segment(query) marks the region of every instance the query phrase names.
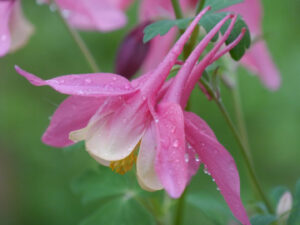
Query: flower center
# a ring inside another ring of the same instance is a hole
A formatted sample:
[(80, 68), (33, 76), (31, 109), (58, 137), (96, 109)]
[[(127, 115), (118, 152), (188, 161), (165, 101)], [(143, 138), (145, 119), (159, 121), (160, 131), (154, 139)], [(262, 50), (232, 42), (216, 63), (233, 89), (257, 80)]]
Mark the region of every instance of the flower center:
[(122, 175), (123, 175), (127, 172), (132, 169), (133, 166), (136, 161), (137, 157), (137, 153), (140, 143), (138, 143), (135, 148), (130, 155), (129, 155), (125, 158), (121, 160), (117, 161), (111, 161), (110, 163), (110, 167), (112, 170), (113, 171)]

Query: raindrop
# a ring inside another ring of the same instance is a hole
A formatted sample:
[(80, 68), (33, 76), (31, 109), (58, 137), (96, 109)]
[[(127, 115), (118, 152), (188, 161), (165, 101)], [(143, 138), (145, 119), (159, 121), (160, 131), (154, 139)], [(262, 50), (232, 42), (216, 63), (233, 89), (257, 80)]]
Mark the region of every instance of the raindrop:
[(40, 5), (44, 4), (44, 1), (42, 0), (36, 0), (36, 2), (39, 6)]
[(91, 80), (92, 79), (89, 78), (85, 79), (85, 82), (88, 84), (92, 83), (91, 82)]
[(157, 119), (155, 119), (155, 123), (159, 123), (159, 120)]
[(208, 172), (207, 168), (204, 168), (204, 173), (208, 175), (211, 175), (209, 171)]
[(216, 179), (212, 178), (212, 181), (215, 182), (215, 180)]
[(196, 162), (200, 162), (200, 159), (198, 154), (195, 154), (195, 160)]
[(7, 39), (7, 35), (1, 35), (1, 41), (5, 41)]
[(219, 187), (215, 188), (218, 190), (216, 191), (220, 191), (220, 188)]
[(57, 10), (57, 6), (54, 4), (50, 4), (50, 6), (49, 7), (51, 12), (55, 12)]
[(189, 155), (187, 153), (183, 156), (185, 157), (185, 162), (188, 163), (189, 161)]
[(173, 143), (173, 147), (177, 148), (179, 145), (179, 141), (177, 140), (176, 139)]
[(62, 9), (62, 14), (64, 18), (68, 18), (70, 15), (70, 11), (66, 9), (64, 9), (63, 11)]

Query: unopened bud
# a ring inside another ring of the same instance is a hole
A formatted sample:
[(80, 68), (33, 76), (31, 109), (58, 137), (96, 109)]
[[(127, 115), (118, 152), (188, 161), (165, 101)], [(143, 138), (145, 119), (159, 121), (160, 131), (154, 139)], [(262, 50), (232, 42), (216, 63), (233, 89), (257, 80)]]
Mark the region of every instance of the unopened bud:
[(287, 219), (289, 214), (288, 212), (292, 209), (292, 196), (290, 192), (288, 191), (284, 193), (280, 199), (278, 204), (277, 206), (276, 213), (279, 217), (282, 216)]
[(125, 37), (120, 46), (117, 55), (115, 72), (129, 79), (139, 70), (145, 59), (148, 53), (150, 46), (150, 42), (143, 43), (143, 35), (144, 37), (143, 31), (146, 26), (151, 23), (148, 21), (141, 24), (136, 27)]

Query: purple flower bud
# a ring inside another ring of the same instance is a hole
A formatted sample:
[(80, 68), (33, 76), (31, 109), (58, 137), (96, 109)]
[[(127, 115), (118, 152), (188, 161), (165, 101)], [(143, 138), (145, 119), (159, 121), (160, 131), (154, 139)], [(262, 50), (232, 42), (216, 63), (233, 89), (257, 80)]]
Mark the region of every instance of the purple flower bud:
[(120, 45), (117, 55), (116, 62), (115, 72), (129, 79), (139, 70), (145, 59), (149, 51), (150, 46), (150, 42), (143, 43), (143, 31), (146, 26), (150, 24), (150, 20), (139, 25), (132, 30), (124, 39)]

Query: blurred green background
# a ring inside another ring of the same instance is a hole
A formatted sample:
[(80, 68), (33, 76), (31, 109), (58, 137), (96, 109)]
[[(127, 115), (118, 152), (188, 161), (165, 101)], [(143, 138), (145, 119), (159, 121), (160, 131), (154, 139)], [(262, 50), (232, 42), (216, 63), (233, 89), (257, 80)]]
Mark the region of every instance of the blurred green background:
[[(97, 165), (83, 149), (68, 151), (45, 146), (40, 139), (49, 122), (49, 118), (61, 101), (65, 98), (48, 87), (34, 87), (15, 72), (13, 66), (17, 65), (45, 79), (64, 74), (91, 72), (80, 52), (56, 14), (52, 12), (45, 6), (39, 6), (33, 1), (27, 0), (22, 2), (26, 16), (35, 25), (36, 31), (27, 46), (15, 53), (0, 59), (0, 224), (32, 225), (36, 224), (49, 225), (71, 225), (78, 224), (80, 220), (91, 213), (94, 207), (82, 205), (79, 198), (72, 193), (70, 187), (71, 180), (86, 169)], [(283, 1), (277, 0), (262, 0), (265, 10), (263, 25), (267, 42), (274, 59), (281, 72), (283, 81), (280, 90), (276, 92), (270, 92), (264, 88), (256, 77), (249, 75), (246, 70), (240, 68), (239, 75), (242, 102), (249, 133), (253, 156), (259, 177), (266, 191), (279, 184), (292, 188), (300, 174), (300, 90), (300, 17), (300, 0)], [(192, 109), (204, 118), (213, 129), (221, 142), (233, 155), (238, 165), (242, 182), (242, 193), (244, 201), (252, 197), (250, 186), (247, 180), (243, 162), (239, 155), (237, 146), (223, 118), (214, 103), (207, 101), (199, 91), (193, 93)], [(113, 63), (118, 44), (127, 31), (134, 25), (136, 5), (129, 10), (130, 20), (127, 28), (106, 34), (94, 33), (81, 33), (103, 71), (113, 71)], [(189, 189), (190, 193), (199, 189), (204, 191), (208, 190), (214, 195), (219, 196), (208, 176), (199, 173), (193, 180)], [(200, 224), (202, 216), (189, 209), (186, 224), (195, 224), (195, 217)], [(226, 106), (232, 111), (231, 94), (223, 88), (222, 92)]]

